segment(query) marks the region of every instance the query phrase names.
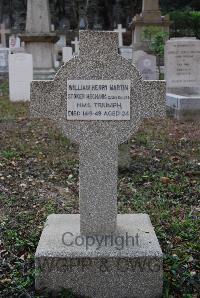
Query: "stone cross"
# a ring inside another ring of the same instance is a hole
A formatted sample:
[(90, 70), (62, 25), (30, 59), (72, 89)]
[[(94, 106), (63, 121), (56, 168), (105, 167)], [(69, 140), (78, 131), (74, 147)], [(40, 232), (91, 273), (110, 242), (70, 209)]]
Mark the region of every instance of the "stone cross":
[(77, 37), (75, 37), (75, 40), (70, 43), (73, 44), (75, 47), (75, 55), (78, 56), (79, 54), (79, 41)]
[(159, 0), (143, 0), (143, 4), (142, 11), (158, 11), (159, 9)]
[(118, 24), (118, 28), (113, 31), (118, 32), (119, 43), (119, 47), (122, 47), (123, 45), (123, 33), (127, 32), (126, 31), (126, 29), (122, 28), (122, 25), (120, 24)]
[[(80, 230), (83, 235), (107, 234), (115, 232), (117, 223), (117, 187), (118, 165), (118, 145), (127, 141), (129, 137), (136, 132), (143, 119), (158, 116), (165, 117), (165, 101), (166, 85), (164, 81), (143, 81), (137, 69), (129, 62), (118, 54), (118, 34), (114, 32), (106, 32), (80, 31), (80, 55), (72, 59), (61, 68), (53, 81), (33, 81), (31, 87), (31, 116), (38, 118), (48, 118), (54, 121), (57, 127), (61, 129), (64, 135), (74, 142), (78, 143), (80, 147), (79, 184), (80, 214)], [(84, 84), (94, 89), (87, 94), (88, 98), (92, 98), (94, 92), (96, 102), (89, 99), (83, 112), (83, 103), (75, 101), (74, 112), (72, 109), (73, 101), (70, 100), (71, 96), (76, 95)], [(118, 113), (124, 113), (119, 107), (124, 104), (120, 101), (123, 96), (124, 102), (128, 103), (126, 117), (117, 117)], [(109, 106), (114, 104), (113, 108), (108, 109), (110, 116), (105, 119), (100, 116), (104, 109), (101, 102)], [(110, 86), (111, 90), (115, 87), (117, 101), (113, 100), (105, 86)], [(125, 98), (123, 88), (129, 89), (130, 95)], [(92, 103), (97, 105), (98, 109), (89, 111)], [(85, 120), (80, 116), (82, 111), (86, 116)], [(111, 98), (107, 101), (103, 101), (103, 97)], [(102, 97), (98, 102), (97, 98), (100, 93)], [(93, 92), (100, 89), (105, 91), (101, 91)], [(117, 79), (118, 85), (114, 84)]]
[(0, 24), (0, 29), (1, 41), (2, 47), (6, 47), (6, 34), (9, 34), (10, 32), (10, 30), (5, 28), (5, 24)]

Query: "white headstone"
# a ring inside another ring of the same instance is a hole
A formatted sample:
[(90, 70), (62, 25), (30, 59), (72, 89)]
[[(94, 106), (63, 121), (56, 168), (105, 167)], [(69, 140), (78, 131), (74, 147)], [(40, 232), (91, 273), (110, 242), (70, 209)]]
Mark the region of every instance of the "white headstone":
[(167, 82), (167, 88), (183, 88), (187, 87), (190, 88), (194, 88), (199, 87), (200, 83), (200, 40), (193, 38), (173, 38), (166, 42), (165, 53), (165, 78)]
[(120, 24), (118, 24), (118, 28), (113, 31), (118, 32), (119, 42), (119, 47), (122, 47), (123, 45), (123, 33), (127, 32), (126, 31), (126, 29), (122, 28), (122, 25)]
[(15, 54), (10, 54), (9, 57), (9, 86), (10, 100), (13, 101), (29, 101), (30, 99), (30, 84), (33, 79), (33, 66), (32, 55), (30, 54), (22, 53), (19, 53)]
[(20, 48), (20, 42), (21, 44), (20, 39), (18, 36), (12, 35), (9, 37), (9, 47), (12, 52), (13, 49)]
[(73, 58), (72, 47), (63, 47), (62, 50), (63, 62), (65, 63), (69, 61), (69, 60)]
[(78, 56), (79, 54), (79, 41), (77, 37), (76, 37), (74, 41), (71, 42), (72, 46), (73, 44), (75, 48), (75, 56)]
[(61, 35), (60, 38), (56, 44), (57, 47), (60, 48), (66, 47), (66, 35)]
[(9, 49), (7, 48), (0, 48), (0, 73), (8, 72), (8, 61)]
[(132, 47), (122, 47), (121, 46), (120, 51), (121, 56), (130, 61), (132, 61), (133, 49)]

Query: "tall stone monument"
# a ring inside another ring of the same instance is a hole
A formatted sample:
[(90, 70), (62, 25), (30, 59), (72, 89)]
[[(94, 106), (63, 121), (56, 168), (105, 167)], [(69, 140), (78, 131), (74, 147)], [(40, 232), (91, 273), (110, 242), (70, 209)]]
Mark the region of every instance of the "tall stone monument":
[(134, 50), (140, 50), (149, 51), (147, 42), (143, 39), (143, 31), (145, 27), (152, 26), (156, 26), (160, 27), (163, 31), (170, 33), (169, 32), (170, 21), (168, 16), (162, 16), (159, 7), (159, 0), (143, 0), (142, 13), (135, 16), (132, 22), (131, 27), (133, 31), (133, 46)]
[(34, 79), (52, 79), (55, 73), (54, 62), (54, 44), (58, 39), (55, 33), (51, 33), (51, 25), (49, 8), (49, 4), (48, 0), (28, 0), (27, 5), (26, 33), (23, 35), (21, 35), (22, 41), (24, 41), (26, 50), (28, 53), (32, 54), (33, 58), (34, 75)]
[(80, 145), (79, 186), (80, 214), (73, 215), (65, 214), (49, 216), (41, 237), (36, 253), (36, 267), (39, 273), (36, 279), (36, 290), (44, 288), (57, 292), (63, 288), (72, 290), (75, 294), (88, 297), (160, 297), (162, 293), (163, 272), (162, 265), (162, 253), (148, 214), (131, 214), (117, 215), (117, 208), (118, 145), (128, 140), (131, 135), (136, 132), (144, 118), (160, 116), (165, 117), (165, 81), (143, 81), (136, 68), (118, 54), (118, 34), (114, 32), (104, 32), (80, 31), (80, 55), (72, 59), (63, 66), (52, 81), (33, 81), (31, 88), (31, 113), (33, 117), (40, 118), (44, 117), (53, 120), (64, 135)]

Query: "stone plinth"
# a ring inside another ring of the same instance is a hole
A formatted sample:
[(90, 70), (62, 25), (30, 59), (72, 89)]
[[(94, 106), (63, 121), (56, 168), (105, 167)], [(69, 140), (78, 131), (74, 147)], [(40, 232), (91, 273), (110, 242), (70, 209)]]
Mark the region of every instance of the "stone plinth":
[(132, 214), (128, 215), (118, 215), (117, 221), (118, 225), (115, 233), (101, 236), (80, 236), (80, 215), (50, 215), (47, 220), (36, 253), (36, 268), (40, 272), (36, 279), (36, 289), (41, 290), (48, 287), (55, 294), (62, 289), (70, 289), (75, 294), (87, 297), (105, 297), (109, 298), (114, 297), (133, 297), (154, 298), (162, 296), (163, 271), (162, 268), (162, 252), (158, 242), (153, 228), (148, 215), (144, 214)]
[(58, 39), (55, 33), (51, 33), (51, 26), (48, 0), (28, 0), (27, 7), (26, 34), (20, 36), (23, 42), (25, 42), (25, 48), (28, 53), (32, 54), (33, 58), (34, 79), (53, 79), (55, 74), (54, 61), (54, 45), (58, 40)]
[(133, 31), (133, 49), (136, 50), (143, 50), (148, 52), (149, 51), (148, 42), (144, 40), (143, 39), (143, 31), (145, 27), (152, 26), (160, 27), (162, 31), (169, 33), (169, 28), (171, 23), (168, 16), (162, 16), (159, 8), (159, 4), (158, 0), (149, 1), (147, 0), (143, 0), (143, 6), (142, 13), (135, 16), (131, 24), (131, 27)]

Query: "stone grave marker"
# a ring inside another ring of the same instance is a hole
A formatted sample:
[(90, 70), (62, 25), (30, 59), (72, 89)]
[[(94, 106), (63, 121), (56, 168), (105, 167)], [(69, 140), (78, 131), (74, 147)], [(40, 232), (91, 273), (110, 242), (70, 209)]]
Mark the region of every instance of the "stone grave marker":
[(7, 48), (0, 48), (0, 74), (3, 73), (7, 73), (8, 71), (8, 61), (9, 49)]
[(146, 80), (158, 80), (157, 66), (156, 61), (156, 56), (147, 54), (144, 50), (133, 51), (133, 57), (132, 62), (137, 68), (141, 74), (143, 79)]
[(185, 37), (187, 38), (173, 38), (167, 41), (165, 49), (165, 77), (167, 84), (167, 105), (177, 119), (199, 117), (200, 113), (200, 41), (194, 38)]
[(25, 48), (26, 52), (32, 54), (33, 58), (34, 75), (34, 79), (39, 80), (44, 79), (48, 80), (53, 78), (55, 74), (54, 53), (55, 43), (59, 40), (55, 32), (51, 32), (51, 21), (49, 4), (49, 0), (27, 0), (27, 8), (26, 29), (25, 33), (20, 35), (21, 40), (25, 43)]
[(131, 62), (132, 62), (133, 49), (130, 45), (129, 47), (121, 47), (119, 50), (119, 51), (122, 56), (123, 57)]
[(62, 50), (62, 58), (64, 63), (68, 62), (69, 60), (73, 58), (72, 47), (63, 47)]
[[(102, 32), (80, 31), (80, 55), (67, 62), (58, 72), (53, 81), (33, 81), (31, 87), (31, 117), (51, 119), (69, 140), (79, 144), (79, 187), (80, 215), (49, 215), (36, 252), (36, 269), (42, 269), (36, 279), (36, 289), (46, 288), (51, 291), (58, 291), (62, 288), (71, 289), (75, 294), (92, 297), (133, 297), (159, 297), (162, 292), (162, 252), (149, 218), (147, 214), (131, 214), (117, 215), (117, 208), (118, 146), (135, 133), (144, 118), (165, 116), (165, 81), (143, 81), (136, 68), (118, 54), (118, 35), (114, 32)], [(119, 245), (124, 238), (123, 245)]]
[(1, 41), (2, 47), (5, 47), (5, 49), (7, 45), (6, 42), (6, 34), (9, 34), (10, 33), (10, 29), (6, 29), (5, 26), (5, 24), (0, 24), (0, 29)]
[(30, 86), (31, 82), (33, 79), (33, 67), (32, 56), (31, 54), (21, 53), (18, 53), (14, 54), (10, 54), (9, 57), (9, 90), (10, 100), (15, 102), (18, 101), (29, 101), (30, 99)]
[(20, 39), (18, 36), (12, 35), (9, 37), (9, 46), (10, 52), (11, 52), (16, 49), (20, 48), (21, 44)]
[(152, 55), (145, 54), (140, 56), (136, 63), (136, 66), (141, 74), (143, 79), (146, 80), (158, 80), (157, 68), (156, 61), (156, 56)]
[(123, 47), (123, 33), (127, 32), (126, 31), (126, 29), (122, 28), (122, 24), (118, 24), (118, 28), (114, 30), (114, 31), (118, 33), (119, 43), (119, 47)]
[(73, 45), (74, 45), (74, 52), (75, 56), (78, 56), (79, 54), (79, 41), (77, 37), (75, 37), (75, 40), (70, 43)]

